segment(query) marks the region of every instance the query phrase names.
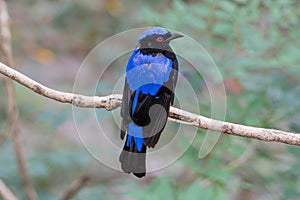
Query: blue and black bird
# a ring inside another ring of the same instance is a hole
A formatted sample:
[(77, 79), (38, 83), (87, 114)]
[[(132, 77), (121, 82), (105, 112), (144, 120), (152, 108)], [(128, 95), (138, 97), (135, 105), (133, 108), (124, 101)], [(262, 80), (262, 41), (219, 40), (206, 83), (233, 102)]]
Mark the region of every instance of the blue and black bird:
[(158, 141), (167, 121), (169, 109), (174, 101), (174, 90), (176, 85), (178, 73), (178, 62), (175, 54), (169, 44), (172, 40), (183, 36), (179, 34), (172, 33), (161, 27), (155, 27), (145, 30), (138, 40), (138, 45), (131, 55), (126, 68), (126, 74), (121, 111), (122, 122), (121, 127), (121, 139), (126, 138), (123, 150), (119, 158), (122, 170), (127, 173), (132, 173), (139, 178), (145, 176), (146, 172), (146, 165), (145, 163), (147, 147), (154, 147)]

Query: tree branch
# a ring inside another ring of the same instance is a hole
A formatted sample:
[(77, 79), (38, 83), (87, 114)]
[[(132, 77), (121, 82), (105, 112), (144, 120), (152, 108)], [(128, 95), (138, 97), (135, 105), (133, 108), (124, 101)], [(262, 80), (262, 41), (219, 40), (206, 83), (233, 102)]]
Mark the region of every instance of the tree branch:
[[(211, 130), (226, 134), (256, 139), (271, 142), (278, 142), (300, 146), (300, 134), (282, 131), (278, 130), (261, 128), (242, 125), (211, 119), (203, 116), (194, 114), (171, 106), (169, 114), (169, 120), (194, 126), (200, 128)], [(94, 96), (86, 96), (77, 94), (67, 93), (48, 88), (11, 68), (0, 62), (0, 73), (12, 79), (39, 94), (48, 98), (64, 103), (69, 103), (79, 107), (104, 108), (107, 110), (111, 110), (115, 109), (121, 105), (122, 95), (118, 94), (114, 94), (102, 97)]]
[(84, 175), (77, 180), (72, 183), (66, 192), (65, 192), (61, 198), (61, 200), (68, 200), (72, 198), (79, 190), (83, 188), (87, 185), (88, 185), (91, 180), (91, 177), (88, 175)]
[(13, 193), (0, 178), (0, 196), (2, 196), (4, 200), (18, 200), (16, 196)]
[(10, 131), (6, 130), (2, 132), (0, 136), (0, 145), (6, 141), (9, 136), (9, 132)]
[(92, 96), (94, 97), (70, 93), (58, 91), (47, 87), (33, 80), (13, 69), (0, 62), (0, 70), (2, 74), (12, 79), (26, 87), (39, 94), (48, 98), (64, 103), (68, 103), (72, 104), (77, 107), (104, 108), (107, 110), (113, 110), (121, 105), (122, 95), (111, 95), (104, 97)]

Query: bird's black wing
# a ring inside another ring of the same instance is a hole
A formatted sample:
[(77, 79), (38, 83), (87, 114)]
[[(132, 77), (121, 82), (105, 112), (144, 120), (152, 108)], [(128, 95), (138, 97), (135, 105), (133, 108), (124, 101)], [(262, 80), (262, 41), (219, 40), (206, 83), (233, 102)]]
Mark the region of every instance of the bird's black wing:
[[(158, 93), (159, 95), (154, 96), (147, 94), (140, 93), (138, 97), (138, 101), (134, 112), (132, 116), (132, 119), (134, 122), (136, 124), (143, 127), (144, 144), (149, 147), (154, 147), (159, 139), (160, 135), (164, 128), (167, 121), (169, 109), (171, 101), (171, 95), (169, 91), (168, 91), (166, 87), (162, 86)], [(132, 99), (131, 97), (129, 104), (132, 105)]]
[(120, 136), (122, 140), (124, 139), (127, 129), (127, 127), (131, 120), (130, 115), (130, 114), (129, 110), (131, 106), (130, 106), (129, 102), (132, 95), (132, 90), (131, 92), (127, 83), (127, 81), (125, 78), (125, 83), (124, 85), (122, 101), (121, 112), (122, 121), (121, 124), (121, 134)]
[[(147, 126), (143, 127), (143, 134), (145, 138), (144, 143), (146, 146), (150, 147), (154, 147), (157, 143), (163, 130), (164, 130), (167, 121), (171, 100), (171, 96), (170, 94), (165, 92), (160, 95), (158, 99), (155, 99), (155, 100), (152, 107), (150, 108), (149, 113), (149, 114), (151, 121)], [(166, 90), (163, 87), (162, 90)]]
[(170, 105), (173, 105), (174, 100), (175, 96), (174, 93), (175, 95), (175, 88), (177, 83), (178, 75), (178, 62), (175, 56), (175, 55), (174, 53), (174, 58), (172, 58), (173, 63), (172, 66), (172, 71), (171, 71), (169, 80), (164, 84), (167, 89), (168, 87), (169, 92), (171, 95)]
[(153, 107), (151, 107), (149, 114), (151, 123), (147, 126), (143, 128), (144, 138), (145, 136), (145, 140), (144, 142), (146, 146), (150, 147), (154, 147), (158, 141), (163, 130), (166, 124), (168, 118), (170, 106), (173, 105), (174, 100), (175, 96), (175, 91), (174, 91), (177, 83), (178, 75), (178, 62), (176, 58), (175, 53), (172, 59), (173, 63), (172, 68), (169, 79), (159, 91), (158, 93), (159, 99), (155, 98), (152, 102)]

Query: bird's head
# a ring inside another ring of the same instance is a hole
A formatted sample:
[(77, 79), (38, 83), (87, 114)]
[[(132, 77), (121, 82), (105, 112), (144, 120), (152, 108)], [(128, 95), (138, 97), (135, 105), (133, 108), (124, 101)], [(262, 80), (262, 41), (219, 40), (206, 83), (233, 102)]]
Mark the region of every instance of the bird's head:
[(184, 36), (176, 33), (172, 33), (163, 28), (159, 27), (154, 27), (146, 30), (142, 33), (138, 40), (140, 49), (147, 49), (151, 51), (152, 48), (152, 50), (161, 51), (170, 51), (171, 49), (169, 45), (169, 42), (177, 38), (183, 37)]

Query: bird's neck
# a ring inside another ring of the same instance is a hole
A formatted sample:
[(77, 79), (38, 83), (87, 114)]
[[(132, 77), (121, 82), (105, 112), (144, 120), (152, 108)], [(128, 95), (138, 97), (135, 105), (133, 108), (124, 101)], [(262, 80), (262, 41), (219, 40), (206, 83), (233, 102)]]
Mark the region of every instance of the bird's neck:
[(173, 49), (169, 49), (165, 50), (163, 49), (149, 48), (141, 48), (139, 49), (142, 54), (145, 55), (158, 56), (156, 55), (162, 54), (168, 58), (170, 59), (174, 59), (175, 55), (173, 51), (171, 50)]

